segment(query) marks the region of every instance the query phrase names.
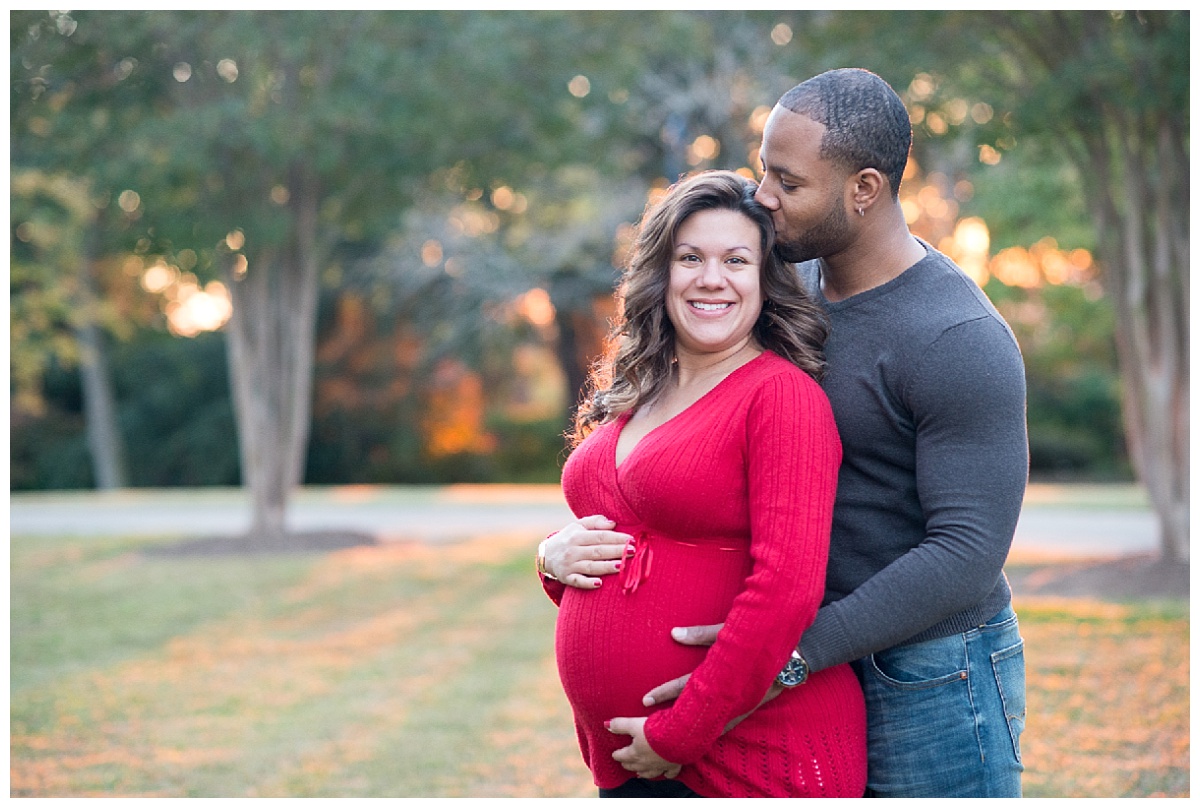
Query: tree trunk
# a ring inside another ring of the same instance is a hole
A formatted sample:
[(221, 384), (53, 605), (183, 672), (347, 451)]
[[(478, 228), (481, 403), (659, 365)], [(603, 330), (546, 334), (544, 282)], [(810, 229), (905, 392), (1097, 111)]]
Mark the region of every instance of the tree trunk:
[(1099, 255), (1105, 274), (1105, 285), (1114, 302), (1117, 316), (1116, 340), (1122, 373), (1124, 414), (1131, 458), (1139, 478), (1145, 485), (1159, 522), (1161, 552), (1165, 560), (1178, 561), (1189, 558), (1189, 302), (1188, 167), (1179, 132), (1171, 120), (1131, 113), (1112, 115), (1118, 126), (1108, 137), (1094, 137), (1089, 144), (1090, 165), (1095, 191), (1088, 195), (1099, 239)]
[(95, 255), (98, 223), (94, 221), (88, 224), (79, 266), (79, 305), (83, 320), (77, 328), (77, 338), (79, 343), (82, 390), (86, 429), (96, 487), (101, 490), (119, 489), (127, 485), (123, 442), (117, 417), (117, 410), (111, 382), (110, 367), (105, 335), (98, 322), (97, 308), (100, 297), (96, 277)]
[(566, 421), (569, 429), (573, 423), (574, 415), (584, 393), (591, 366), (603, 351), (606, 328), (597, 323), (594, 298), (589, 285), (573, 275), (551, 279), (549, 293), (555, 310), (558, 335), (555, 346), (555, 354), (565, 379), (568, 410)]
[[(1131, 460), (1148, 493), (1159, 523), (1161, 555), (1168, 562), (1189, 558), (1189, 316), (1190, 272), (1188, 120), (1187, 107), (1170, 88), (1178, 75), (1179, 54), (1160, 50), (1154, 38), (1188, 23), (1175, 12), (1133, 12), (1117, 16), (1101, 12), (1053, 12), (1035, 19), (997, 12), (989, 16), (990, 24), (1045, 71), (1041, 84), (1027, 75), (1013, 87), (1015, 92), (1066, 93), (1073, 108), (1052, 114), (1051, 124), (1080, 175), (1097, 237), (1097, 255), (1104, 274), (1104, 286), (1116, 309), (1116, 339), (1123, 392), (1123, 413)], [(1107, 63), (1090, 63), (1104, 53)]]
[(233, 264), (228, 265), (226, 275), (233, 301), (228, 340), (230, 373), (239, 434), (242, 478), (251, 495), (253, 517), (249, 540), (268, 540), (286, 535), (286, 508), (289, 495), (301, 483), (309, 433), (318, 283), (319, 251), (315, 245), (317, 191), (310, 182), (303, 181), (293, 187), (290, 205), (294, 224), (292, 234), (284, 248), (253, 251), (245, 273), (237, 273)]
[(580, 362), (577, 332), (572, 311), (560, 310), (557, 317), (558, 338), (555, 347), (555, 353), (566, 381), (566, 390), (568, 409), (568, 423), (573, 421), (574, 413), (580, 402), (587, 378), (586, 369)]

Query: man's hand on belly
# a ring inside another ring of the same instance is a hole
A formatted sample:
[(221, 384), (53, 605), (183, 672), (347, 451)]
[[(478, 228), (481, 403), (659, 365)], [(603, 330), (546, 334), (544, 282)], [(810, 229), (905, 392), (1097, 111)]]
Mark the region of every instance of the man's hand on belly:
[[(710, 646), (715, 643), (718, 634), (723, 624), (701, 626), (679, 627), (672, 629), (672, 637), (681, 644), (699, 646)], [(643, 704), (648, 707), (676, 699), (682, 692), (691, 674), (686, 674), (656, 687), (643, 697)], [(757, 707), (760, 707), (782, 693), (784, 688), (777, 683), (773, 683)], [(726, 733), (751, 714), (747, 713), (730, 721), (724, 729)]]
[[(710, 646), (714, 644), (718, 634), (724, 623), (712, 625), (683, 627), (673, 628), (671, 632), (672, 638), (683, 645), (703, 646)], [(648, 707), (676, 699), (682, 692), (691, 674), (687, 674), (657, 686), (643, 697), (643, 705)]]

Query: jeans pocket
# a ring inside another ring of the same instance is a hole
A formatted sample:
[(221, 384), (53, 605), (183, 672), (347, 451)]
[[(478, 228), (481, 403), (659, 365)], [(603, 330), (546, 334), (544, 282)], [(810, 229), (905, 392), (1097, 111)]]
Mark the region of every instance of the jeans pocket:
[(1026, 724), (1026, 673), (1024, 655), (1024, 641), (1020, 640), (1015, 644), (991, 654), (992, 666), (1008, 726), (1014, 754), (1018, 764), (1021, 764), (1020, 738)]
[(868, 660), (875, 675), (887, 685), (898, 690), (921, 690), (967, 679), (966, 653), (960, 635), (948, 638), (905, 646), (894, 647), (870, 656)]

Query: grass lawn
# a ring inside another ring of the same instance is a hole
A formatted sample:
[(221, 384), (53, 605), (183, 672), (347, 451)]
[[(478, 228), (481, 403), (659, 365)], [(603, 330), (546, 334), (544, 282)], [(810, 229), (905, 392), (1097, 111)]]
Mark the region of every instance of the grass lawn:
[[(212, 797), (563, 797), (595, 795), (580, 758), (551, 653), (554, 609), (533, 579), (530, 536), (501, 536), (442, 547), (393, 544), (296, 557), (172, 558), (142, 556), (143, 540), (12, 538), (10, 556), (10, 790), (13, 797), (133, 796)], [(1189, 796), (1189, 611), (1186, 601), (1123, 603), (1043, 599), (1017, 602), (1027, 647), (1030, 716), (1023, 742), (1027, 797)]]

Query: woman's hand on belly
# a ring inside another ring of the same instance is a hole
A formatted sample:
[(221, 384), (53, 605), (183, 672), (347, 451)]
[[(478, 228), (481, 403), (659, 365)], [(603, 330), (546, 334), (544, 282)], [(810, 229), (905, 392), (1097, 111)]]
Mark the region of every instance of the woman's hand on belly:
[(647, 719), (643, 717), (618, 717), (606, 722), (606, 727), (612, 734), (632, 736), (632, 742), (612, 754), (613, 759), (620, 763), (623, 768), (634, 773), (641, 778), (653, 778), (661, 776), (671, 779), (678, 775), (682, 765), (673, 763), (662, 758), (651, 748), (644, 735), (644, 726)]
[(618, 572), (632, 538), (629, 534), (614, 531), (616, 523), (601, 515), (592, 515), (575, 520), (546, 539), (543, 545), (545, 567), (552, 577), (568, 586), (585, 589), (593, 589), (602, 585), (601, 577)]

